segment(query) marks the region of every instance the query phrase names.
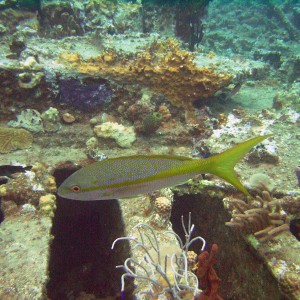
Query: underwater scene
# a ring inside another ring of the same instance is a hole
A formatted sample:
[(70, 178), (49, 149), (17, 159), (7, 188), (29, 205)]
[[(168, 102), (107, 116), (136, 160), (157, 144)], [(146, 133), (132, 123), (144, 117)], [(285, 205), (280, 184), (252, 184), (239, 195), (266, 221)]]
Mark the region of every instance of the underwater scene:
[(69, 0), (0, 0), (0, 300), (152, 300), (300, 300), (300, 0), (294, 0)]

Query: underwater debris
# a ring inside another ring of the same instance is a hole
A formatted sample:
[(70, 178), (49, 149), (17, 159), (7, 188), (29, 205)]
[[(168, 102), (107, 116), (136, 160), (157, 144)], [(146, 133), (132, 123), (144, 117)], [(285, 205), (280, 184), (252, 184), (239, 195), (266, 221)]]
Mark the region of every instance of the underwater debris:
[(18, 149), (26, 149), (31, 147), (33, 142), (33, 135), (28, 131), (24, 129), (10, 128), (5, 128), (1, 127), (0, 130), (0, 153), (8, 153), (12, 151), (14, 151)]
[[(116, 245), (119, 241), (127, 241), (131, 242), (133, 251), (141, 250), (141, 260), (131, 258), (127, 258), (122, 266), (116, 266), (119, 268), (123, 268), (125, 272), (121, 278), (122, 285), (121, 290), (123, 296), (125, 296), (125, 278), (134, 278), (136, 282), (142, 282), (137, 291), (135, 296), (147, 295), (153, 299), (159, 296), (171, 296), (172, 299), (191, 299), (200, 295), (201, 291), (198, 287), (199, 282), (197, 276), (189, 270), (188, 265), (187, 254), (191, 245), (196, 241), (200, 240), (202, 244), (201, 252), (205, 249), (206, 241), (200, 236), (192, 238), (194, 226), (191, 222), (191, 214), (190, 212), (188, 226), (184, 225), (183, 215), (181, 219), (186, 239), (184, 244), (177, 234), (170, 230), (164, 233), (175, 236), (179, 244), (179, 253), (169, 253), (165, 256), (162, 255), (163, 244), (160, 244), (160, 240), (151, 226), (143, 223), (134, 226), (132, 230), (137, 230), (138, 238), (131, 236), (117, 238), (113, 243), (111, 249), (114, 249)], [(143, 290), (143, 283), (146, 284)]]

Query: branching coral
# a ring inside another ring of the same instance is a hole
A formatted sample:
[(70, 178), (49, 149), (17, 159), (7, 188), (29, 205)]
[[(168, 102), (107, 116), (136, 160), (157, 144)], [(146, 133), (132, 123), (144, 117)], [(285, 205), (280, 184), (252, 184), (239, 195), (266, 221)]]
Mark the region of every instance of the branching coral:
[(272, 198), (269, 192), (263, 190), (262, 197), (258, 196), (257, 195), (256, 200), (251, 200), (247, 203), (239, 199), (233, 198), (224, 198), (223, 201), (226, 207), (232, 212), (232, 219), (224, 224), (230, 227), (239, 230), (244, 233), (248, 234), (253, 233), (255, 237), (261, 241), (265, 241), (270, 239), (281, 232), (289, 229), (287, 221), (286, 215), (281, 212), (281, 206), (278, 200)]
[(77, 54), (66, 53), (60, 57), (65, 64), (69, 63), (72, 68), (77, 69), (79, 73), (85, 74), (96, 75), (122, 83), (138, 83), (166, 96), (174, 106), (191, 109), (193, 101), (197, 99), (205, 99), (212, 95), (221, 88), (228, 85), (232, 77), (228, 74), (215, 73), (212, 69), (197, 67), (194, 61), (195, 56), (189, 52), (181, 50), (178, 43), (171, 39), (161, 42), (154, 42), (147, 48), (139, 52), (132, 54), (125, 54), (114, 50), (104, 51), (97, 57), (84, 60)]

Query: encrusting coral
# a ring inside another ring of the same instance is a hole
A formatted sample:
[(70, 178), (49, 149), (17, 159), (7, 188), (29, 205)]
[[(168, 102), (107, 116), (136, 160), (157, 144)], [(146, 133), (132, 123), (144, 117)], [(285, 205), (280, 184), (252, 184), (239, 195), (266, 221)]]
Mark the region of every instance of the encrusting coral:
[(0, 153), (8, 153), (15, 150), (20, 149), (24, 149), (29, 148), (32, 146), (33, 140), (33, 135), (28, 131), (24, 129), (8, 128), (0, 128)]
[(48, 194), (41, 196), (39, 200), (39, 206), (40, 210), (44, 215), (52, 217), (54, 216), (54, 212), (56, 208), (56, 196), (53, 194)]
[(161, 196), (155, 199), (155, 207), (158, 212), (158, 213), (163, 215), (166, 214), (168, 215), (171, 211), (172, 206), (172, 202), (169, 198)]
[(66, 53), (61, 56), (61, 61), (70, 65), (71, 68), (77, 69), (79, 73), (84, 74), (97, 75), (107, 79), (122, 83), (138, 83), (145, 87), (149, 88), (156, 92), (164, 94), (174, 106), (193, 110), (192, 104), (195, 99), (205, 99), (211, 96), (222, 87), (227, 86), (232, 78), (230, 74), (217, 73), (212, 69), (202, 67), (198, 67), (194, 61), (195, 56), (189, 52), (180, 49), (178, 42), (172, 39), (168, 39), (165, 41), (155, 41), (147, 48), (134, 54), (119, 53), (114, 49), (102, 52), (99, 56), (91, 58), (87, 60), (83, 60), (78, 53)]

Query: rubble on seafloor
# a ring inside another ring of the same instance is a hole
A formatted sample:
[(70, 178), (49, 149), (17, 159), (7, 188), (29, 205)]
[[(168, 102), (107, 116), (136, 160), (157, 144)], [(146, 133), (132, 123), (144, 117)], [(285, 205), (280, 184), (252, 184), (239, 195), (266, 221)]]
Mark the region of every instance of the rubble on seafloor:
[[(4, 184), (0, 185), (0, 208), (4, 215), (0, 227), (0, 299), (115, 299), (121, 296), (121, 270), (114, 268), (130, 257), (139, 262), (144, 260), (143, 253), (125, 242), (111, 249), (113, 241), (119, 237), (130, 237), (131, 229), (139, 223), (148, 224), (155, 232), (163, 255), (172, 255), (180, 250), (175, 238), (167, 239), (163, 232), (172, 231), (183, 237), (181, 215), (186, 219), (190, 211), (195, 229), (194, 235), (203, 237), (207, 243), (207, 251), (216, 249), (214, 244), (218, 244), (218, 254), (214, 265), (215, 279), (220, 278), (218, 293), (226, 299), (300, 299), (299, 222), (300, 215), (299, 188), (294, 168), (299, 165), (300, 147), (299, 81), (298, 76), (299, 57), (294, 46), (287, 47), (281, 39), (285, 32), (293, 36), (294, 29), (280, 17), (283, 12), (296, 21), (299, 9), (288, 10), (287, 3), (277, 11), (277, 17), (263, 22), (264, 4), (251, 4), (256, 14), (240, 9), (241, 3), (235, 2), (225, 7), (219, 0), (211, 4), (203, 43), (192, 53), (174, 33), (175, 12), (166, 7), (141, 9), (141, 4), (90, 0), (87, 5), (51, 2), (42, 7), (44, 19), (40, 21), (33, 12), (10, 9), (0, 11), (0, 34), (3, 41), (0, 46), (0, 166), (19, 164), (33, 167), (25, 172), (4, 177)], [(180, 186), (131, 199), (84, 202), (63, 199), (56, 195), (56, 187), (77, 169), (96, 160), (131, 154), (169, 154), (203, 158), (218, 153), (243, 140), (268, 133), (274, 135), (253, 149), (235, 170), (253, 197), (244, 197), (227, 183), (210, 175), (200, 176)], [(142, 293), (148, 289), (148, 282), (135, 282), (128, 280), (126, 284), (126, 299), (132, 299), (135, 292)], [(279, 38), (269, 39), (266, 29), (261, 40), (249, 35), (249, 26), (261, 23)], [(233, 6), (238, 8), (239, 29), (232, 22)], [(191, 250), (200, 255), (201, 245), (196, 244)], [(219, 22), (226, 25), (221, 32), (217, 29)], [(269, 42), (273, 48), (265, 49)]]

